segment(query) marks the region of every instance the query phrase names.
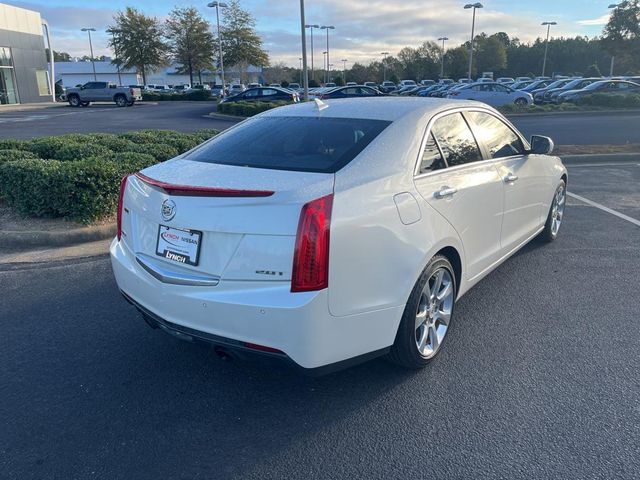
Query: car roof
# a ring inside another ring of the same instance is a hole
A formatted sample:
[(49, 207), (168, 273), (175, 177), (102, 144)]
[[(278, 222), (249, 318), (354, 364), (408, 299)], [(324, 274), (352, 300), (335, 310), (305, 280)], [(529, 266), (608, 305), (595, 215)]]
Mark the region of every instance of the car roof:
[(482, 103), (471, 101), (434, 98), (398, 97), (369, 97), (365, 98), (348, 98), (322, 101), (328, 106), (320, 110), (315, 102), (303, 102), (263, 112), (260, 116), (279, 117), (289, 117), (293, 116), (308, 117), (316, 117), (351, 118), (383, 120), (392, 122), (404, 117), (411, 116), (418, 118), (428, 114), (432, 115), (445, 110), (468, 106), (486, 106)]

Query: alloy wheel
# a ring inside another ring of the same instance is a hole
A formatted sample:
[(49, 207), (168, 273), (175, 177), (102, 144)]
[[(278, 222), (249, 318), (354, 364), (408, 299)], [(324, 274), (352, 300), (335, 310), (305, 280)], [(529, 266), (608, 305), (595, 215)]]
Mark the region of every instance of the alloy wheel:
[(555, 236), (558, 232), (560, 228), (562, 222), (566, 200), (566, 194), (564, 185), (560, 185), (557, 190), (553, 200), (551, 214), (551, 233)]
[(451, 274), (446, 268), (438, 268), (433, 273), (425, 285), (421, 294), (416, 314), (415, 327), (415, 342), (420, 355), (426, 358), (433, 357), (439, 349), (448, 330), (454, 301), (454, 285)]

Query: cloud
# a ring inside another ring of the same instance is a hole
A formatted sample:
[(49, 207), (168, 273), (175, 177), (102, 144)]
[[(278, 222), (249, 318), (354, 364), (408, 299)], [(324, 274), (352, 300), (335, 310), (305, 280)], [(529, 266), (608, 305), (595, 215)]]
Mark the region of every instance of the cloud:
[(610, 17), (609, 13), (598, 18), (577, 21), (577, 24), (585, 26), (599, 26), (606, 25), (609, 21)]

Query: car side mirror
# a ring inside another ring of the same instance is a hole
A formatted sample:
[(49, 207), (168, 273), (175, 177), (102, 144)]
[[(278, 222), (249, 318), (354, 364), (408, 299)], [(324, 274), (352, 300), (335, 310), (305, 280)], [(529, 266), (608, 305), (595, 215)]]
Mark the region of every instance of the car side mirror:
[(530, 142), (531, 146), (530, 153), (534, 154), (543, 155), (547, 155), (552, 153), (555, 146), (553, 140), (549, 137), (537, 135), (533, 135)]

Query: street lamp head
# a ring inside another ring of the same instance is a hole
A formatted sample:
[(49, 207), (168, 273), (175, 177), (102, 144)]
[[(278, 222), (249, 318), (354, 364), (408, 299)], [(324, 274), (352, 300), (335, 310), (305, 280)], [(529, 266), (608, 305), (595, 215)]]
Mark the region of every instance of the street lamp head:
[(442, 37), (438, 38), (438, 41), (447, 41), (450, 39), (447, 37)]
[(546, 26), (551, 25), (557, 25), (557, 22), (553, 21), (551, 22), (544, 22), (540, 25)]
[(381, 55), (389, 55), (389, 52), (381, 52)]
[(618, 7), (621, 4), (617, 4), (613, 3), (615, 4), (611, 4), (607, 7), (610, 9), (613, 9)]
[(229, 6), (226, 3), (217, 1), (213, 1), (206, 5), (209, 7), (214, 8), (218, 7), (221, 8), (225, 8)]
[(80, 30), (84, 32), (88, 31), (90, 32), (94, 32), (97, 30), (94, 28), (83, 28)]
[(320, 28), (320, 26), (316, 24), (310, 25), (312, 24), (307, 24), (306, 23), (305, 28)]
[(319, 28), (323, 29), (335, 29), (335, 26), (324, 26), (324, 25)]
[(472, 4), (467, 4), (463, 7), (466, 9), (475, 8), (473, 9), (483, 8), (483, 5), (479, 2)]

